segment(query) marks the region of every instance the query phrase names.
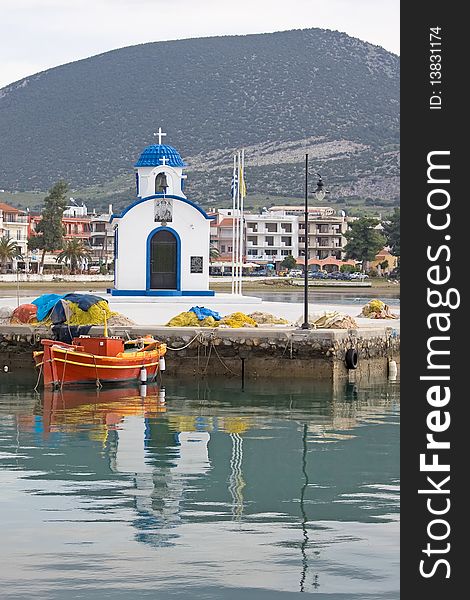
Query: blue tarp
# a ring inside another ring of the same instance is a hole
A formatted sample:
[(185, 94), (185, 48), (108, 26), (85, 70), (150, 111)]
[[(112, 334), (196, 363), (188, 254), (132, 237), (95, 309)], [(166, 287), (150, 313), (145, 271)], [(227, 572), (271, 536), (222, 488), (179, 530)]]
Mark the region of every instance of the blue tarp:
[(59, 301), (64, 300), (72, 302), (78, 305), (81, 310), (86, 311), (92, 306), (98, 302), (105, 299), (91, 294), (70, 293), (62, 295), (52, 294), (45, 294), (35, 299), (32, 303), (38, 307), (37, 314), (37, 321), (43, 321), (54, 308), (54, 318), (51, 320), (55, 323), (60, 323), (66, 321), (63, 305)]
[(38, 307), (36, 320), (41, 321), (46, 318), (50, 311), (52, 310), (56, 303), (64, 297), (64, 295), (52, 294), (44, 294), (32, 301), (32, 303)]
[(86, 311), (92, 306), (97, 303), (103, 300), (107, 301), (99, 296), (97, 296), (90, 294), (73, 293), (69, 293), (63, 296), (64, 300), (72, 302), (78, 305), (81, 310)]
[(190, 309), (189, 312), (192, 312), (197, 316), (198, 320), (202, 320), (208, 317), (213, 317), (216, 321), (220, 321), (221, 317), (219, 313), (211, 310), (204, 307), (195, 306)]
[(53, 324), (58, 324), (65, 323), (70, 315), (70, 311), (69, 306), (65, 299), (62, 299), (57, 301), (50, 313), (49, 317)]
[(72, 339), (81, 335), (88, 335), (91, 328), (91, 325), (81, 326), (72, 326), (61, 324), (56, 324), (52, 326), (53, 338), (55, 340), (69, 344), (72, 343)]

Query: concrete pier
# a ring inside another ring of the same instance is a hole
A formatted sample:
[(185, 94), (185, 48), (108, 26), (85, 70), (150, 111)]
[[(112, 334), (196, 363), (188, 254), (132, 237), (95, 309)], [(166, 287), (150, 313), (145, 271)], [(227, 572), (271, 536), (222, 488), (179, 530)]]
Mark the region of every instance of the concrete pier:
[[(148, 325), (142, 326), (109, 327), (109, 335), (128, 337), (150, 334), (168, 345), (166, 365), (168, 375), (202, 377), (222, 374), (235, 377), (258, 378), (284, 378), (289, 377), (336, 381), (353, 377), (357, 379), (388, 375), (388, 361), (392, 359), (399, 363), (400, 333), (391, 320), (387, 325), (383, 322), (374, 327), (372, 322), (368, 327), (347, 330), (339, 329), (302, 330), (290, 327), (267, 327), (232, 329), (228, 328), (174, 328)], [(40, 347), (39, 340), (44, 337), (51, 337), (51, 330), (23, 325), (0, 326), (0, 371), (5, 366), (10, 370), (25, 368), (33, 368), (32, 351)], [(345, 360), (346, 353), (351, 347), (358, 351), (358, 362), (356, 370), (348, 369)], [(95, 326), (91, 329), (91, 335), (101, 335), (104, 328)]]

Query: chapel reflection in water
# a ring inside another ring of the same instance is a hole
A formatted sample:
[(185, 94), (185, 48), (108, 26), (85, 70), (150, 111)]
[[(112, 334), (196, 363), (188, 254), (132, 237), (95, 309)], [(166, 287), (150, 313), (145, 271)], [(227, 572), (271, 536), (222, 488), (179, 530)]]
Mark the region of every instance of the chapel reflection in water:
[[(41, 429), (44, 445), (61, 445), (61, 435), (65, 433), (88, 439), (80, 457), (68, 456), (68, 448), (61, 446), (66, 461), (82, 463), (97, 479), (116, 478), (131, 481), (132, 485), (125, 490), (125, 499), (136, 513), (132, 521), (138, 541), (158, 547), (178, 544), (179, 526), (194, 522), (262, 523), (288, 523), (298, 531), (299, 585), (301, 592), (318, 585), (313, 564), (321, 552), (316, 533), (316, 522), (334, 520), (371, 522), (397, 510), (393, 500), (375, 500), (365, 510), (355, 499), (370, 487), (390, 484), (398, 480), (398, 455), (393, 451), (396, 428), (386, 424), (384, 419), (398, 403), (398, 389), (388, 384), (362, 389), (347, 384), (335, 390), (299, 386), (293, 393), (292, 386), (276, 387), (276, 395), (267, 385), (243, 392), (234, 386), (201, 385), (188, 392), (184, 385), (176, 381), (167, 386), (166, 394), (156, 386), (91, 390), (45, 391), (35, 415), (17, 414), (19, 428), (24, 431)], [(61, 477), (60, 468), (48, 457), (49, 478)]]

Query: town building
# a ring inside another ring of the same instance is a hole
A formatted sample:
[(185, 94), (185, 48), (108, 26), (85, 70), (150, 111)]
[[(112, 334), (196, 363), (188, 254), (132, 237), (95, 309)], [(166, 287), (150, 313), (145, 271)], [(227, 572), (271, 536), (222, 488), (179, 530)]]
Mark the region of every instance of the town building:
[(10, 240), (14, 240), (18, 248), (21, 257), (25, 257), (27, 253), (28, 243), (28, 232), (29, 228), (28, 221), (28, 215), (27, 211), (23, 211), (4, 203), (0, 203), (0, 237), (5, 237)]
[(112, 205), (109, 205), (108, 213), (96, 214), (91, 215), (90, 224), (90, 238), (89, 243), (91, 255), (90, 256), (90, 267), (108, 268), (112, 266), (114, 259), (114, 231), (110, 220), (112, 216)]
[(217, 261), (231, 260), (233, 243), (234, 243), (233, 232), (233, 223), (232, 210), (226, 209), (221, 209), (217, 211), (213, 210), (207, 213), (211, 217), (210, 226), (210, 247), (216, 249), (218, 254)]
[[(90, 239), (91, 228), (90, 226), (91, 218), (85, 205), (77, 205), (72, 202), (66, 208), (63, 214), (62, 223), (64, 227), (64, 240), (77, 239), (83, 242), (84, 246), (88, 247)], [(32, 243), (30, 243), (31, 250), (28, 257), (30, 268), (32, 272), (38, 272), (39, 264), (41, 262), (42, 252), (35, 249)], [(44, 260), (44, 269), (54, 269), (61, 268), (57, 261), (58, 251), (54, 252), (46, 252)], [(34, 238), (37, 226), (43, 217), (39, 214), (30, 215), (29, 222), (29, 237)]]
[(266, 264), (280, 262), (287, 256), (292, 255), (295, 259), (298, 255), (299, 247), (298, 243), (299, 237), (299, 227), (298, 217), (281, 213), (270, 212), (261, 214), (246, 214), (244, 219), (246, 235), (245, 254), (248, 261), (254, 261), (260, 264)]
[[(250, 264), (266, 265), (270, 263), (279, 264), (287, 256), (291, 255), (295, 258), (303, 257), (305, 253), (305, 231), (304, 212), (299, 216), (299, 207), (279, 207), (277, 212), (272, 208), (260, 214), (244, 213), (243, 234), (244, 261)], [(335, 210), (328, 207), (311, 207), (309, 214), (309, 258), (320, 260), (331, 258), (341, 261), (344, 257), (344, 248), (347, 242), (345, 235), (349, 222), (342, 210), (338, 216)], [(211, 223), (211, 246), (218, 250), (218, 256), (214, 259), (216, 263), (232, 261), (233, 229), (232, 209), (221, 209), (210, 213), (213, 219)]]
[[(269, 212), (280, 213), (288, 215), (298, 216), (303, 218), (305, 213), (305, 206), (296, 206), (284, 205), (282, 206), (273, 206), (268, 209)], [(336, 215), (336, 210), (328, 206), (324, 206), (320, 207), (308, 206), (308, 212), (309, 216), (323, 218)]]
[[(344, 235), (348, 227), (347, 219), (343, 212), (342, 216), (315, 217), (309, 215), (308, 232), (309, 259), (312, 258), (320, 260), (332, 257), (341, 260), (344, 256), (344, 248), (347, 242), (345, 235)], [(299, 256), (305, 256), (305, 224), (304, 220), (299, 220)]]
[(385, 247), (376, 255), (374, 260), (369, 265), (371, 269), (375, 269), (379, 272), (377, 273), (386, 275), (395, 269), (398, 265), (398, 257), (391, 254), (391, 253), (388, 247)]

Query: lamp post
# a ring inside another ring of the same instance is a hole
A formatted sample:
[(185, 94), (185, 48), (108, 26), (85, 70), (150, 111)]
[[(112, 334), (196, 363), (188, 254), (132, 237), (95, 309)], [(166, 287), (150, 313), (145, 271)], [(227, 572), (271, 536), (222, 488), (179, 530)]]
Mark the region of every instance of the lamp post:
[[(308, 314), (308, 261), (309, 255), (308, 206), (308, 153), (306, 153), (305, 158), (305, 201), (304, 212), (305, 244), (304, 267), (304, 321), (300, 329), (310, 329)], [(318, 175), (317, 187), (314, 193), (316, 199), (320, 201), (323, 200), (327, 192), (323, 189), (324, 185), (320, 174), (316, 174)]]

